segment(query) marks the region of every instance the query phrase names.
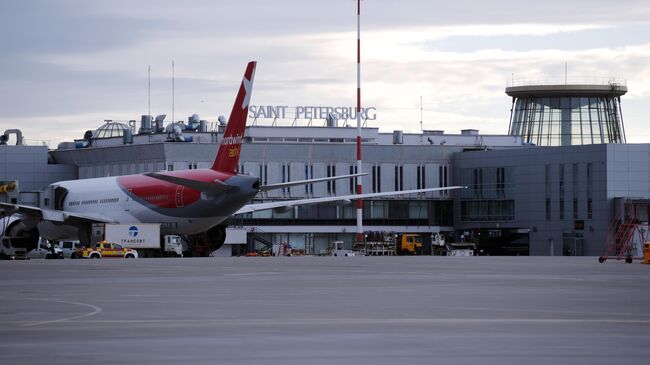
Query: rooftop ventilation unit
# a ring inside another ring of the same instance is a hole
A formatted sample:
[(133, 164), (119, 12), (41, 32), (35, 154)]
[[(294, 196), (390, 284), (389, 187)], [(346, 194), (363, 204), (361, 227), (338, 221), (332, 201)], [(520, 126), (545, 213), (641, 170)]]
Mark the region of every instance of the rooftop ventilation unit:
[(395, 130), (393, 133), (393, 144), (403, 144), (403, 131), (399, 130)]
[(461, 135), (471, 135), (475, 136), (479, 134), (479, 131), (475, 129), (463, 129), (465, 130), (461, 130)]
[(139, 134), (148, 134), (152, 133), (152, 119), (153, 119), (151, 115), (142, 115), (141, 118), (141, 126), (139, 132)]

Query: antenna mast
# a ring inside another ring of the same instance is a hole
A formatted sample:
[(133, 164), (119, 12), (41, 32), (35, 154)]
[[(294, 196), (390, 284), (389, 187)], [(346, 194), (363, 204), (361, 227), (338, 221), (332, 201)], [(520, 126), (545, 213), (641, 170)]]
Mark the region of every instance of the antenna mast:
[(151, 68), (149, 64), (148, 69), (148, 115), (151, 115)]
[(421, 132), (423, 132), (423, 109), (422, 98), (422, 94), (420, 97), (420, 118), (421, 116), (420, 120)]
[(565, 61), (565, 84), (569, 83), (568, 82), (568, 61)]
[(173, 59), (171, 63), (172, 67), (172, 123), (175, 123), (175, 74), (174, 65), (174, 61)]
[[(361, 92), (360, 69), (360, 23), (360, 0), (357, 0), (357, 108), (356, 112), (357, 126), (357, 139), (356, 143), (357, 151), (356, 150), (357, 158), (356, 165), (357, 169), (356, 174), (362, 173), (361, 146)], [(357, 215), (356, 219), (357, 223), (357, 236), (356, 238), (357, 242), (363, 242), (363, 224), (362, 220), (363, 214), (363, 202), (361, 199), (357, 199)], [(362, 177), (356, 177), (357, 184), (356, 185), (356, 194), (362, 194)]]

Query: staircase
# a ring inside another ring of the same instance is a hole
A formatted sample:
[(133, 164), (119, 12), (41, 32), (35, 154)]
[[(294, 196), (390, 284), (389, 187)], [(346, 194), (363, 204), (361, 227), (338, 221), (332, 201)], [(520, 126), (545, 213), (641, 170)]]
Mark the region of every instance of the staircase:
[(599, 257), (599, 262), (603, 263), (611, 256), (615, 256), (617, 260), (625, 259), (626, 262), (631, 263), (632, 261), (633, 245), (632, 245), (634, 234), (637, 230), (638, 224), (635, 219), (627, 218), (623, 221), (618, 217), (611, 222), (608, 232), (606, 249), (603, 255)]
[(264, 233), (265, 232), (257, 228), (252, 228), (249, 235), (248, 236), (248, 251), (251, 252), (255, 251), (255, 242), (259, 242), (265, 246), (270, 250), (272, 250), (273, 244), (272, 242), (260, 236), (260, 234)]

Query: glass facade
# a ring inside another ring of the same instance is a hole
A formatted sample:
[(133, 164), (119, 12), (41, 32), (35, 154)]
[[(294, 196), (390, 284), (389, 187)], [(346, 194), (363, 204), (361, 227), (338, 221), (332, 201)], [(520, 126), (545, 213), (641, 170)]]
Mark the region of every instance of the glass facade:
[(485, 167), (481, 168), (468, 168), (460, 170), (460, 184), (469, 187), (459, 191), (461, 199), (460, 210), (460, 218), (462, 222), (480, 222), (511, 221), (515, 219), (514, 186), (514, 171), (512, 167)]
[(619, 96), (612, 95), (591, 97), (579, 96), (557, 96), (553, 97), (531, 96), (515, 97), (510, 126), (509, 134), (523, 137), (524, 142), (530, 143), (540, 146), (558, 146), (609, 143), (625, 143)]
[[(363, 214), (364, 224), (371, 226), (376, 225), (430, 225), (453, 226), (453, 202), (449, 200), (436, 200), (421, 199), (417, 200), (363, 200)], [(237, 218), (242, 220), (234, 223), (236, 225), (293, 225), (297, 224), (316, 225), (356, 225), (356, 208), (355, 204), (345, 205), (338, 205), (331, 203), (318, 204), (301, 206), (285, 211), (266, 210), (243, 214)]]

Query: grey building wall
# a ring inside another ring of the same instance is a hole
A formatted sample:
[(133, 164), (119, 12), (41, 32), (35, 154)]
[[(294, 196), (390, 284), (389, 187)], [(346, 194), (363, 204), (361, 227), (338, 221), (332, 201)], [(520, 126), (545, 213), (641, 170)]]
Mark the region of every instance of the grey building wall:
[[(364, 193), (373, 191), (372, 167), (379, 168), (380, 188), (375, 184), (379, 191), (394, 191), (402, 170), (401, 189), (416, 188), (418, 167), (425, 172), (425, 188), (460, 184), (472, 186), (473, 181), (461, 181), (461, 171), (468, 169), (484, 169), (507, 168), (505, 192), (484, 192), (484, 200), (497, 199), (514, 201), (514, 216), (510, 219), (467, 221), (461, 219), (462, 196), (471, 192), (434, 193), (407, 198), (422, 199), (454, 199), (454, 221), (456, 230), (481, 229), (512, 229), (529, 230), (530, 255), (549, 255), (552, 247), (554, 255), (561, 255), (566, 239), (579, 239), (584, 242), (580, 255), (599, 255), (603, 252), (608, 228), (613, 218), (613, 199), (619, 197), (650, 198), (650, 144), (623, 144), (556, 147), (522, 147), (497, 150), (463, 152), (463, 146), (423, 145), (388, 145), (368, 144), (363, 147), (364, 172), (370, 174), (362, 178)], [(9, 163), (6, 153), (0, 156), (0, 172), (29, 170), (21, 181), (30, 181), (31, 187), (39, 189), (51, 181), (77, 177), (72, 166), (79, 166), (79, 178), (108, 176), (174, 169), (202, 168), (210, 166), (219, 145), (211, 143), (160, 143), (52, 151), (52, 157), (57, 163), (71, 166), (48, 165), (43, 147), (30, 157), (14, 152), (13, 162)], [(355, 163), (355, 145), (343, 143), (288, 143), (254, 142), (243, 145), (240, 165), (244, 173), (261, 177), (264, 184), (281, 183), (289, 173), (291, 180), (325, 177), (333, 166), (337, 175), (348, 174)], [(344, 179), (331, 184), (318, 183), (307, 189), (302, 186), (261, 194), (260, 200), (351, 194), (349, 179)], [(37, 179), (41, 171), (54, 171), (61, 168), (62, 178)], [(447, 182), (440, 181), (445, 168), (449, 169)], [(271, 217), (272, 212), (259, 212), (255, 217)], [(576, 221), (584, 221), (584, 228), (576, 227)], [(560, 181), (565, 194), (560, 200)], [(563, 199), (564, 215), (560, 216), (560, 206)]]
[(76, 166), (68, 165), (52, 164), (48, 163), (48, 150), (46, 146), (6, 145), (0, 145), (0, 180), (19, 181), (19, 187), (22, 192), (38, 191), (50, 183), (63, 180), (68, 180), (77, 178), (77, 171)]
[[(507, 183), (512, 190), (512, 198), (515, 202), (515, 215), (513, 220), (495, 220), (479, 222), (462, 221), (460, 215), (461, 198), (455, 199), (455, 228), (460, 229), (491, 228), (496, 229), (510, 228), (529, 229), (530, 255), (549, 255), (552, 243), (555, 256), (563, 253), (563, 242), (574, 237), (584, 238), (583, 255), (600, 255), (604, 252), (608, 228), (614, 216), (614, 198), (621, 197), (649, 199), (650, 195), (650, 144), (602, 144), (597, 145), (561, 147), (536, 147), (519, 149), (514, 153), (510, 151), (487, 151), (458, 153), (454, 157), (454, 174), (459, 177), (462, 169), (470, 169), (490, 167), (503, 167), (512, 170), (512, 178)], [(564, 212), (563, 217), (559, 210), (564, 200)], [(584, 228), (580, 227), (577, 221), (584, 221)], [(550, 203), (547, 217), (547, 197)], [(564, 188), (563, 200), (561, 192)]]
[[(209, 167), (213, 161), (218, 145), (206, 143), (161, 143), (51, 151), (52, 156), (57, 163), (75, 165), (79, 167), (79, 178), (88, 178), (140, 173), (173, 169), (174, 170)], [(318, 143), (245, 143), (242, 149), (240, 165), (244, 173), (259, 177), (265, 172), (263, 183), (270, 184), (283, 182), (289, 178), (293, 181), (302, 179), (326, 177), (328, 166), (334, 166), (336, 175), (345, 175), (350, 173), (350, 167), (356, 164), (354, 144)], [(391, 191), (395, 189), (395, 167), (402, 167), (401, 190), (417, 188), (416, 169), (421, 165), (425, 171), (425, 187), (440, 187), (439, 167), (448, 165), (454, 153), (461, 151), (463, 147), (431, 145), (420, 146), (404, 145), (368, 145), (363, 148), (364, 172), (369, 174), (361, 178), (364, 192), (371, 192), (373, 184), (371, 173), (373, 166), (380, 166), (379, 178), (381, 191)], [(295, 198), (350, 194), (349, 179), (334, 182), (335, 187), (328, 191), (326, 182), (314, 184), (312, 189), (306, 191), (304, 187), (300, 186), (290, 188), (285, 192), (278, 190), (268, 192), (261, 198)], [(446, 195), (437, 192), (426, 195), (431, 198), (446, 198)], [(447, 185), (454, 184), (449, 173)], [(289, 177), (282, 175), (289, 173)]]

